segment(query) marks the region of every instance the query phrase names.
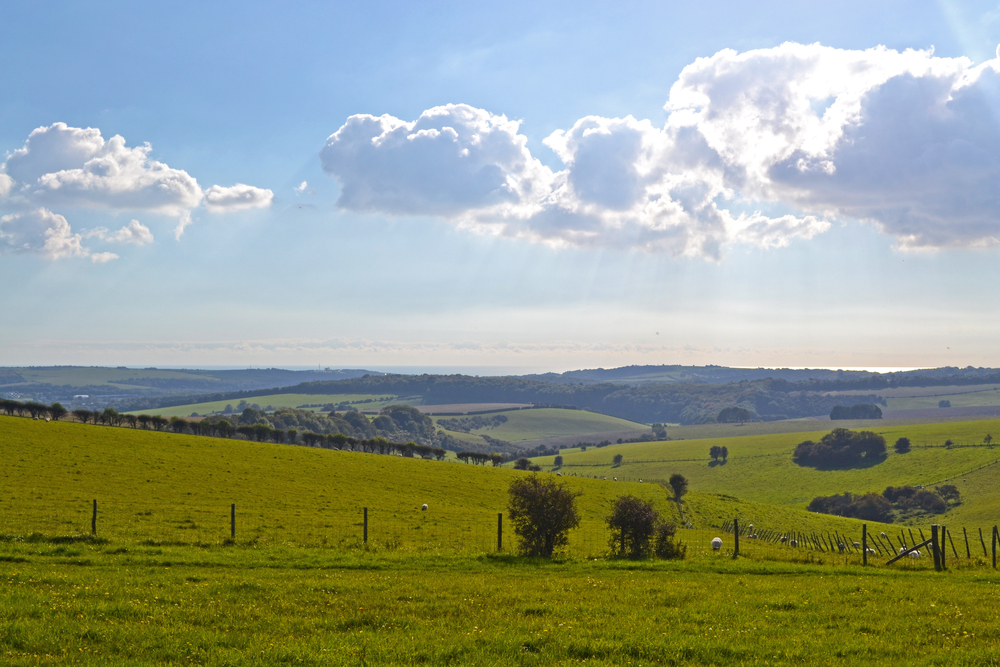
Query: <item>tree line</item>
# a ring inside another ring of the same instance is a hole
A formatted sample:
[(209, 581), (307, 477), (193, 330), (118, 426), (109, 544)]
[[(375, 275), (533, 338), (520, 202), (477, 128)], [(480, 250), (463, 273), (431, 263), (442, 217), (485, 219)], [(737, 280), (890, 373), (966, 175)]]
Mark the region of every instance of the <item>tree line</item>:
[(882, 494), (872, 493), (857, 495), (847, 493), (816, 497), (809, 503), (808, 511), (884, 523), (893, 523), (895, 516), (894, 512), (919, 512), (933, 514), (944, 513), (948, 508), (949, 503), (957, 504), (961, 503), (959, 491), (955, 485), (948, 484), (936, 487), (932, 490), (921, 487), (906, 486), (900, 487), (887, 487)]

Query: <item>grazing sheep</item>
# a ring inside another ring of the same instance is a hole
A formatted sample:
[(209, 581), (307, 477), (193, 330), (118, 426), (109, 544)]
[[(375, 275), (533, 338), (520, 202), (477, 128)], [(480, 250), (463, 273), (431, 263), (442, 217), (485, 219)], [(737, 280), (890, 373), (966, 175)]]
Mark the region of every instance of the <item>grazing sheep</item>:
[(838, 551), (842, 553), (845, 551), (846, 547), (843, 543), (837, 543)]
[(617, 482), (618, 481), (616, 476), (615, 478), (614, 476), (613, 480)]
[(789, 543), (791, 547), (796, 547), (798, 546), (798, 542), (796, 539), (792, 539)]
[(563, 474), (559, 472), (555, 473), (557, 474), (557, 476), (561, 477), (562, 475)]
[(425, 504), (423, 504), (421, 508), (423, 512), (428, 510), (428, 506), (425, 502)]
[(875, 549), (869, 547), (869, 548), (866, 549), (866, 553), (870, 555), (875, 555), (876, 553)]
[(780, 538), (780, 542), (783, 544), (787, 542), (787, 537), (785, 536), (781, 536)]
[(860, 549), (862, 545), (861, 544), (861, 543), (857, 541), (853, 541), (852, 544), (855, 549)]
[(914, 550), (916, 551), (913, 551), (908, 554), (910, 558), (919, 558), (923, 557), (919, 550)]
[(748, 532), (752, 534), (754, 531), (754, 527), (752, 523), (748, 525)]
[(607, 479), (606, 476), (602, 476), (602, 480), (606, 480)]
[(639, 483), (643, 483), (643, 480), (641, 479), (640, 478)]
[(904, 544), (899, 550), (899, 554), (902, 554), (906, 552), (907, 550), (907, 548)]
[(712, 539), (711, 544), (714, 551), (719, 551), (722, 546), (722, 541), (720, 537), (716, 537)]

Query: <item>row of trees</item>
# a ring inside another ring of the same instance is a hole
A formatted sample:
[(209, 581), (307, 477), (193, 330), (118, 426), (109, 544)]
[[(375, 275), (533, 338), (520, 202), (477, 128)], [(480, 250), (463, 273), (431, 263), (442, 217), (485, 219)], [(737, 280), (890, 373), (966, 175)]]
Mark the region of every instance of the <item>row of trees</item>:
[(882, 419), (882, 411), (877, 405), (867, 404), (857, 404), (849, 407), (838, 405), (833, 407), (830, 413), (830, 420), (846, 420), (850, 419), (854, 420), (869, 419)]
[[(551, 557), (555, 550), (568, 544), (568, 531), (580, 524), (580, 518), (576, 508), (576, 499), (581, 495), (552, 480), (533, 475), (513, 480), (509, 488), (508, 516), (518, 540), (521, 552), (530, 556)], [(650, 503), (634, 496), (626, 495), (616, 499), (605, 521), (611, 530), (609, 545), (612, 555), (631, 558), (645, 558), (652, 554), (662, 558), (684, 558), (686, 546), (675, 542), (676, 526), (665, 521)]]
[(503, 455), (495, 452), (491, 453), (485, 453), (473, 451), (462, 451), (457, 453), (457, 458), (468, 464), (471, 463), (477, 465), (485, 465), (490, 464), (494, 467), (498, 467), (504, 463), (506, 459)]
[(10, 399), (0, 399), (0, 410), (10, 417), (15, 415), (25, 417), (31, 416), (33, 419), (44, 418), (50, 418), (56, 420), (60, 419), (67, 414), (67, 410), (59, 403), (55, 403), (48, 405), (36, 402), (23, 402)]

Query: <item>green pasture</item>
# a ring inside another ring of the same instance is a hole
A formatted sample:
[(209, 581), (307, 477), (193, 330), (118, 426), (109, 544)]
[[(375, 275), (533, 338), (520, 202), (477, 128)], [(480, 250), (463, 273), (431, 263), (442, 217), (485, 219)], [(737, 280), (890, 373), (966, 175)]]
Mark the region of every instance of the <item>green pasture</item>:
[[(1000, 457), (1000, 448), (983, 446), (983, 437), (989, 433), (1000, 435), (1000, 421), (980, 421), (917, 425), (892, 425), (881, 422), (868, 422), (868, 427), (884, 436), (890, 449), (887, 459), (877, 465), (839, 470), (820, 470), (799, 466), (792, 461), (792, 453), (796, 444), (806, 439), (817, 440), (830, 430), (768, 435), (612, 445), (606, 447), (564, 451), (561, 472), (595, 476), (616, 476), (620, 479), (667, 479), (673, 473), (684, 474), (692, 488), (703, 492), (728, 494), (746, 500), (793, 508), (805, 508), (814, 497), (848, 491), (857, 493), (880, 492), (889, 486), (953, 483), (968, 501), (951, 512), (969, 513), (978, 502), (977, 511), (1000, 518), (1000, 497), (989, 496), (988, 489), (997, 487), (982, 481), (990, 472), (970, 477), (971, 472), (985, 466), (995, 466)], [(709, 450), (713, 445), (726, 446), (729, 451), (728, 463), (710, 461)], [(891, 447), (902, 436), (910, 438), (914, 449), (908, 454), (896, 454)], [(534, 459), (547, 469), (554, 469), (552, 456)], [(615, 454), (622, 454), (624, 461), (620, 467), (612, 467)], [(942, 445), (949, 438), (957, 445), (949, 450)]]
[[(369, 508), (369, 535), (372, 542), (421, 549), (480, 550), (496, 543), (497, 513), (505, 510), (507, 487), (519, 471), (457, 463), (98, 426), (0, 416), (0, 444), (5, 464), (0, 469), (0, 534), (72, 534), (89, 532), (93, 498), (99, 501), (99, 535), (122, 539), (214, 544), (229, 538), (230, 504), (237, 504), (237, 538), (269, 543), (332, 545), (356, 544), (362, 536), (363, 508)], [(583, 525), (573, 534), (572, 551), (603, 554), (608, 539), (603, 520), (613, 499), (624, 492), (647, 498), (668, 514), (672, 504), (662, 486), (565, 477), (565, 484), (582, 493), (578, 503)]]
[[(235, 410), (242, 399), (250, 405), (258, 404), (262, 410), (268, 406), (274, 408), (294, 408), (304, 405), (322, 405), (330, 403), (336, 404), (344, 401), (353, 402), (372, 399), (370, 403), (360, 403), (354, 407), (365, 410), (379, 409), (394, 402), (395, 397), (382, 394), (273, 394), (269, 395), (215, 401), (138, 411), (132, 414), (154, 414), (166, 417), (187, 417), (195, 413), (201, 416), (221, 414), (227, 405), (231, 405)], [(315, 411), (320, 408), (302, 408)]]
[(7, 541), (0, 548), (0, 658), (9, 666), (62, 665), (431, 665), (782, 665), (823, 664), (992, 665), (1000, 661), (1000, 613), (992, 602), (1000, 585), (1000, 575), (988, 568), (956, 569), (941, 574), (905, 563), (900, 569), (819, 566), (702, 556), (681, 563), (570, 559), (541, 562), (504, 556), (331, 551), (280, 546), (184, 547)]
[[(924, 409), (929, 408), (938, 409), (940, 400), (949, 400), (952, 407), (966, 407), (995, 406), (1000, 405), (1000, 387), (990, 385), (985, 387), (979, 386), (944, 388), (928, 388), (920, 392), (905, 393), (897, 397), (886, 397), (887, 404), (886, 409), (893, 410)], [(944, 414), (948, 409), (941, 409)]]
[[(494, 428), (483, 429), (471, 432), (475, 435), (480, 433), (509, 442), (519, 442), (563, 436), (585, 436), (596, 433), (641, 429), (648, 430), (646, 425), (590, 411), (550, 408), (539, 408), (486, 413), (478, 416), (487, 417), (497, 414), (507, 415), (508, 421)], [(447, 419), (451, 417), (432, 417), (436, 424), (442, 419)], [(467, 434), (445, 431), (451, 435), (458, 436)]]

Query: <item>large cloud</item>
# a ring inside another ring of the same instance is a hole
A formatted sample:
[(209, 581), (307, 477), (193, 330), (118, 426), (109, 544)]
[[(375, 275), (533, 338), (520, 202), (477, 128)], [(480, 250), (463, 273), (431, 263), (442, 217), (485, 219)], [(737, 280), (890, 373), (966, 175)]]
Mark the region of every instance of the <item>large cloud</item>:
[(208, 210), (215, 212), (270, 205), (271, 191), (240, 185), (230, 188), (213, 187), (204, 192), (195, 178), (183, 170), (175, 169), (149, 157), (152, 148), (148, 145), (129, 147), (123, 137), (116, 135), (105, 141), (97, 128), (73, 128), (61, 122), (38, 128), (30, 134), (23, 147), (13, 152), (0, 169), (0, 195), (11, 205), (23, 208), (95, 208), (119, 211), (143, 211), (167, 215), (178, 218), (177, 237), (191, 221), (191, 211), (204, 201)]
[[(637, 119), (588, 117), (544, 139), (566, 166), (556, 173), (544, 167), (530, 153), (515, 121), (464, 105), (437, 106), (410, 123), (388, 116), (352, 116), (328, 141), (321, 154), (324, 169), (341, 183), (340, 207), (354, 211), (443, 216), (465, 227), (557, 245), (624, 247), (717, 259), (728, 242), (774, 248), (824, 232), (834, 217), (865, 220), (894, 237), (902, 248), (994, 245), (1000, 241), (996, 187), (1000, 173), (1000, 59), (975, 66), (966, 59), (935, 58), (931, 51), (840, 50), (818, 45), (785, 44), (741, 54), (728, 49), (688, 65), (671, 88), (666, 108), (670, 115), (663, 128)], [(770, 217), (758, 211), (785, 208), (786, 214)]]

